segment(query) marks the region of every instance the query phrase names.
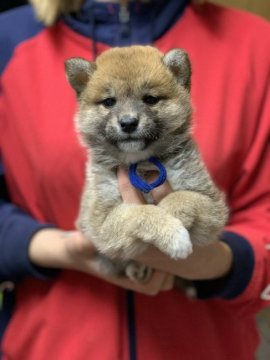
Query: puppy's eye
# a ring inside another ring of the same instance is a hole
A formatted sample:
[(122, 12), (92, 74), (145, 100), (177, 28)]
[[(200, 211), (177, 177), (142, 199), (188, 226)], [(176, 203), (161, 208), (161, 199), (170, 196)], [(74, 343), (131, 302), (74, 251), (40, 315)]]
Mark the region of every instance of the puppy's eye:
[(142, 99), (145, 104), (150, 105), (154, 105), (158, 103), (160, 99), (158, 97), (150, 96), (152, 95), (147, 95), (142, 98), (144, 99)]
[(116, 99), (114, 98), (107, 98), (103, 100), (102, 99), (101, 104), (107, 108), (109, 108), (113, 107), (116, 103)]

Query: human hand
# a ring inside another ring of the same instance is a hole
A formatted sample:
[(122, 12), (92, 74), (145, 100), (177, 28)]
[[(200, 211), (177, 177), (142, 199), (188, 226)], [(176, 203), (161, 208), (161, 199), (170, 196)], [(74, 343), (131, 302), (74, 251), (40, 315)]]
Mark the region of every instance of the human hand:
[[(153, 246), (148, 247), (146, 251), (135, 259), (153, 268), (158, 269), (188, 280), (202, 280), (218, 278), (227, 274), (231, 268), (232, 262), (232, 252), (228, 245), (221, 241), (216, 241), (205, 247), (193, 246), (193, 252), (187, 259), (173, 260)], [(124, 202), (128, 203), (143, 204), (145, 203), (143, 196), (130, 183), (127, 171), (121, 167), (118, 171), (118, 181), (121, 194)], [(164, 184), (154, 189), (151, 193), (155, 202), (157, 204), (167, 195), (173, 191), (167, 181)]]
[(29, 257), (32, 263), (36, 265), (51, 268), (68, 269), (83, 272), (95, 276), (120, 287), (142, 293), (148, 295), (155, 295), (162, 291), (166, 291), (172, 289), (173, 285), (173, 276), (164, 272), (159, 270), (153, 271), (151, 278), (144, 284), (134, 282), (124, 277), (119, 277), (104, 275), (101, 270), (98, 263), (95, 258), (96, 250), (92, 243), (87, 239), (78, 231), (65, 231), (57, 229), (47, 228), (39, 231), (33, 236), (29, 246)]

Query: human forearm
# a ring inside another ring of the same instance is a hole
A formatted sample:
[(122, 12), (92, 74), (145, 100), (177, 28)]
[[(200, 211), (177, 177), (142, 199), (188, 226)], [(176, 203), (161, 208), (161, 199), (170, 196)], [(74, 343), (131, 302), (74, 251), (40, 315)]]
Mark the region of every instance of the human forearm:
[(91, 242), (84, 239), (78, 231), (66, 231), (58, 229), (43, 229), (34, 235), (30, 242), (28, 251), (30, 260), (34, 265), (50, 268), (69, 269), (87, 271), (86, 263), (88, 263), (95, 253), (95, 249)]
[(242, 236), (233, 232), (225, 231), (222, 235), (222, 240), (219, 240), (207, 247), (195, 247), (193, 254), (184, 260), (174, 261), (167, 257), (156, 249), (152, 248), (138, 258), (142, 262), (150, 266), (175, 275), (181, 278), (192, 281), (195, 287), (198, 298), (204, 299), (213, 298), (234, 299), (244, 292), (248, 286), (254, 274), (255, 268), (255, 259), (254, 250), (249, 241)]
[(181, 260), (173, 260), (168, 257), (154, 248), (150, 248), (136, 259), (150, 266), (189, 280), (205, 280), (218, 278), (226, 275), (230, 271), (233, 259), (231, 248), (225, 243), (221, 241), (217, 241), (212, 244), (204, 247), (199, 247), (197, 246), (193, 248), (193, 252), (187, 259)]

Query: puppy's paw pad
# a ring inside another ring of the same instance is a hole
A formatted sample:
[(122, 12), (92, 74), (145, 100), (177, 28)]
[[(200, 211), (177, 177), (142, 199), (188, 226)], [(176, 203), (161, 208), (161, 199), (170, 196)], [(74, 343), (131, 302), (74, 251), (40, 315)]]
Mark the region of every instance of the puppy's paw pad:
[(133, 262), (128, 263), (125, 269), (125, 273), (128, 278), (133, 281), (143, 283), (147, 281), (148, 281), (151, 276), (152, 272), (152, 269), (147, 266), (146, 265), (135, 262), (131, 261)]

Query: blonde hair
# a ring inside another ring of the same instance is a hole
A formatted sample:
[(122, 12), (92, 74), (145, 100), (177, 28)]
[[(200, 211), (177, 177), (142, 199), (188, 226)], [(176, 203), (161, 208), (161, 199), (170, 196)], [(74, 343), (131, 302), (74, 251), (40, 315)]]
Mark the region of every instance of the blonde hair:
[(84, 0), (29, 0), (33, 7), (36, 15), (38, 19), (46, 25), (49, 26), (53, 25), (58, 18), (62, 15), (71, 12), (75, 12), (79, 10)]
[[(33, 7), (36, 14), (37, 18), (47, 26), (53, 25), (58, 18), (63, 14), (71, 12), (75, 12), (79, 10), (84, 0), (29, 0)], [(191, 0), (191, 4), (198, 5), (204, 4), (205, 0)]]

